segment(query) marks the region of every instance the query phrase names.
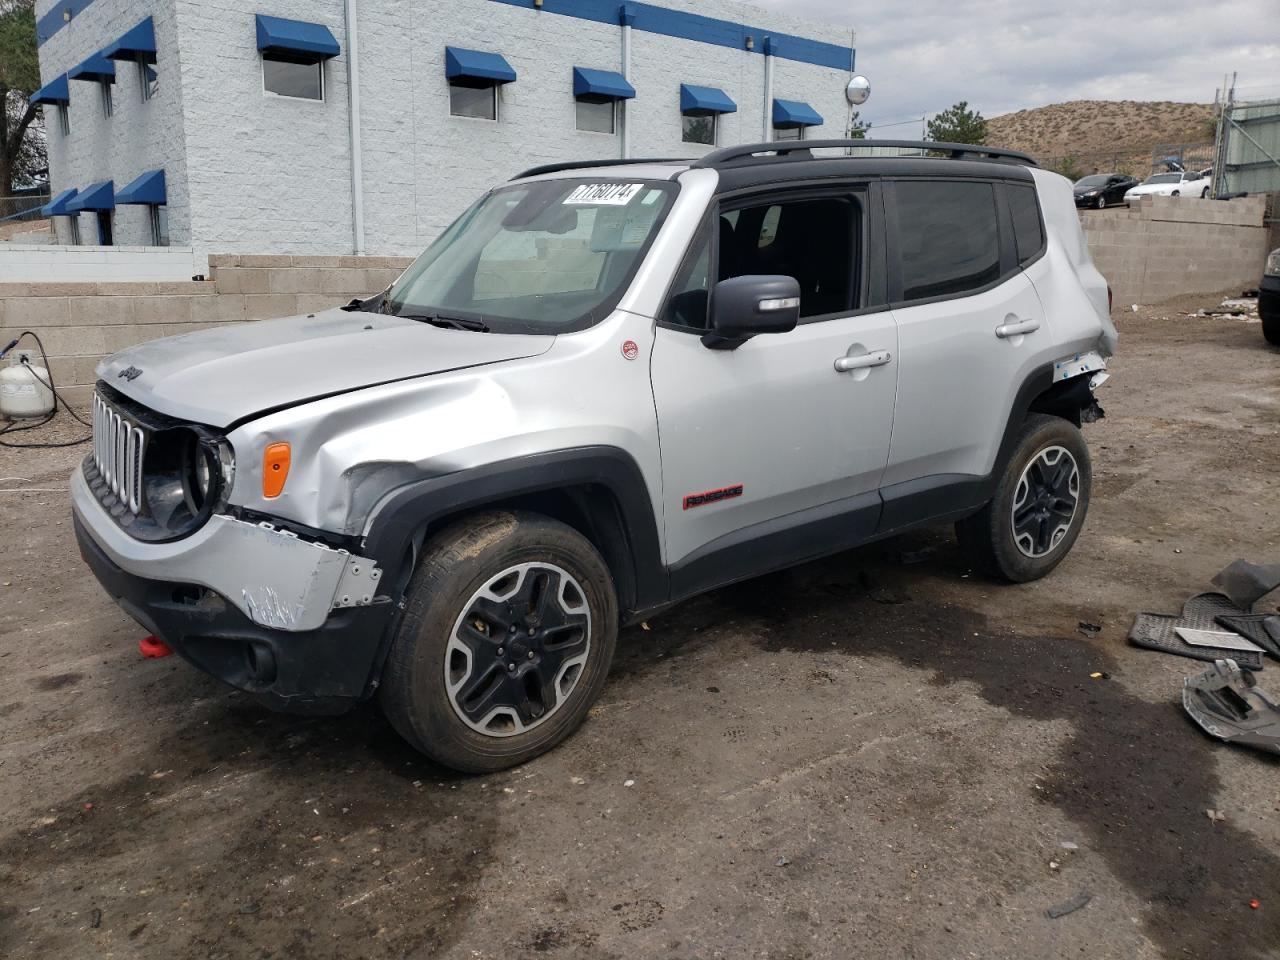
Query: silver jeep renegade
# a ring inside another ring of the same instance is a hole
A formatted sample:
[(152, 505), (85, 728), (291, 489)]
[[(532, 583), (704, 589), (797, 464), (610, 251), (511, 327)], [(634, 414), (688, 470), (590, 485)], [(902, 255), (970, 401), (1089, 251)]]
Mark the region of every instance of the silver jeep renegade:
[(280, 709), (337, 713), (374, 696), (404, 738), (438, 762), (466, 771), (500, 770), (551, 748), (579, 725), (605, 681), (621, 625), (700, 592), (938, 521), (954, 522), (971, 561), (993, 577), (1020, 582), (1047, 575), (1074, 545), (1088, 510), (1092, 466), (1079, 426), (1102, 415), (1093, 395), (1116, 343), (1106, 284), (1089, 260), (1068, 181), (1009, 151), (957, 145), (861, 141), (812, 141), (724, 148), (695, 161), (565, 163), (531, 170), (480, 198), (384, 293), (315, 315), (209, 330), (128, 349), (99, 366), (93, 451), (72, 478), (76, 533), (88, 564), (120, 606), (194, 665)]

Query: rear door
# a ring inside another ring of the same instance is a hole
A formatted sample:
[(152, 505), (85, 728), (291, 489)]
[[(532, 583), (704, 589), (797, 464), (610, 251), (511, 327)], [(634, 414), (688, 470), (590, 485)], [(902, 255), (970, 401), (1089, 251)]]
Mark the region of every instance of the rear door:
[[(878, 488), (888, 455), (896, 386), (897, 333), (884, 295), (882, 227), (877, 187), (853, 184), (816, 191), (774, 193), (742, 199), (713, 211), (674, 284), (667, 311), (659, 323), (652, 358), (652, 379), (661, 444), (667, 555), (677, 595), (827, 551), (873, 533), (879, 512)], [(790, 333), (757, 335), (731, 351), (704, 346), (711, 295), (716, 281), (753, 273), (795, 276), (801, 287), (801, 321)], [(853, 369), (837, 369), (836, 360), (850, 356), (867, 358)], [(880, 267), (867, 270), (868, 251)]]
[(1039, 296), (1020, 268), (1003, 186), (986, 180), (902, 179), (886, 186), (886, 202), (889, 242), (889, 286), (899, 337), (898, 398), (883, 491), (886, 502), (882, 530), (968, 507), (965, 497), (978, 498), (983, 480), (992, 470), (1017, 390), (1052, 349), (1052, 337)]

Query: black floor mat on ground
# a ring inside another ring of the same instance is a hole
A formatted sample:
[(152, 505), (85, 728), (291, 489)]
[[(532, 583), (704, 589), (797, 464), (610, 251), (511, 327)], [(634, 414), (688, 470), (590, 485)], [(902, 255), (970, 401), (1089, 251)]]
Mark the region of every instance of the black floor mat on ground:
[(1248, 614), (1234, 605), (1225, 595), (1218, 593), (1203, 593), (1187, 600), (1180, 616), (1145, 613), (1138, 614), (1127, 638), (1133, 645), (1206, 661), (1233, 659), (1241, 666), (1253, 670), (1261, 670), (1263, 666), (1263, 655), (1259, 653), (1193, 646), (1182, 640), (1174, 631), (1178, 627), (1206, 630), (1221, 629), (1215, 619), (1219, 616), (1240, 617)]
[[(1280, 642), (1271, 634), (1280, 623), (1280, 614), (1242, 614), (1232, 615), (1222, 614), (1216, 615), (1216, 621), (1223, 627), (1240, 634), (1263, 648), (1273, 657), (1280, 659)], [(1268, 629), (1269, 624), (1272, 629)]]

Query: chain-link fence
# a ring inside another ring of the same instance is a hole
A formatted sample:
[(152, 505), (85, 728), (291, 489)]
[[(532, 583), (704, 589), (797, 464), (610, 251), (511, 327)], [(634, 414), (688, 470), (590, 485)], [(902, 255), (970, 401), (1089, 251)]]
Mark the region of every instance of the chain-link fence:
[(1062, 154), (1036, 157), (1041, 166), (1062, 174), (1073, 181), (1087, 175), (1118, 173), (1134, 177), (1141, 180), (1155, 173), (1177, 168), (1175, 164), (1186, 170), (1201, 170), (1212, 166), (1214, 157), (1214, 142), (1208, 141), (1193, 143), (1155, 144), (1151, 148)]
[(40, 208), (51, 200), (49, 192), (25, 192), (17, 195), (0, 196), (0, 223), (11, 223), (17, 221), (37, 220), (42, 218)]

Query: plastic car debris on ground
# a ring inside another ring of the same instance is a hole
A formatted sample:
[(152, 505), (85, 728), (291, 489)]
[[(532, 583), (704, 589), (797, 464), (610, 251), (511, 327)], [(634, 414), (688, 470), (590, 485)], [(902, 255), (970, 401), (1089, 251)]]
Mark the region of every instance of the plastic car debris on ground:
[(1184, 680), (1183, 704), (1188, 713), (1205, 732), (1224, 741), (1249, 746), (1280, 755), (1280, 703), (1257, 687), (1253, 672), (1241, 668), (1233, 659), (1216, 660), (1210, 670)]
[[(1280, 585), (1280, 564), (1261, 565), (1237, 559), (1217, 574), (1212, 581), (1223, 591), (1198, 594), (1186, 601), (1180, 616), (1148, 613), (1137, 614), (1128, 639), (1133, 645), (1208, 661), (1232, 659), (1241, 667), (1251, 670), (1262, 670), (1264, 654), (1280, 659), (1280, 611), (1253, 610), (1261, 599)], [(1206, 645), (1206, 634), (1234, 635), (1220, 646)], [(1191, 636), (1195, 642), (1188, 642), (1186, 636)]]

